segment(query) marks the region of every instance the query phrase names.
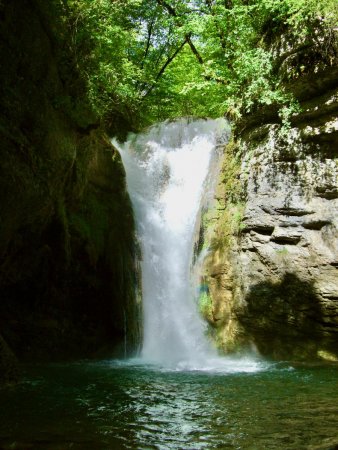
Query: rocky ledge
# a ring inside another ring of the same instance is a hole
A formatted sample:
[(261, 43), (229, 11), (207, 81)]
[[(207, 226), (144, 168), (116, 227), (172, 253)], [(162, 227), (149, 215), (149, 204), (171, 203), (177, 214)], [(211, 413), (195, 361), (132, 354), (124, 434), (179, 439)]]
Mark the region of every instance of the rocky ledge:
[[(213, 329), (218, 344), (225, 352), (244, 347), (256, 348), (261, 354), (278, 359), (315, 359), (338, 360), (338, 107), (338, 89), (337, 64), (331, 62), (287, 83), (288, 88), (294, 92), (301, 104), (302, 112), (293, 116), (287, 133), (273, 109), (259, 111), (244, 119), (238, 126), (234, 144), (228, 147), (218, 192), (218, 211), (209, 255), (206, 260), (204, 278), (210, 290), (210, 306), (207, 318)], [(229, 171), (233, 170), (234, 160), (240, 162), (229, 184)], [(224, 232), (237, 213), (237, 225)], [(232, 199), (234, 184), (238, 185), (240, 193)]]

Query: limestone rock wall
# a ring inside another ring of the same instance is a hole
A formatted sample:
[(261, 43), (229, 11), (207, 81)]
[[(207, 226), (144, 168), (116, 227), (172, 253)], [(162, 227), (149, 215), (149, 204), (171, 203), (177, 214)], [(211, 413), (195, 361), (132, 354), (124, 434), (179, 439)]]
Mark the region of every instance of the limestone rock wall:
[[(131, 347), (136, 341), (138, 332), (137, 319), (138, 309), (135, 299), (135, 267), (134, 226), (132, 211), (125, 185), (125, 174), (118, 152), (114, 149), (88, 105), (85, 84), (77, 72), (73, 56), (69, 48), (67, 29), (62, 21), (62, 2), (45, 2), (37, 0), (20, 0), (0, 3), (0, 97), (1, 101), (0, 120), (1, 157), (0, 164), (0, 373), (13, 352), (20, 359), (60, 359), (108, 354), (118, 347), (124, 351), (126, 336)], [(6, 374), (10, 372), (7, 362)]]
[[(338, 358), (338, 92), (338, 69), (333, 50), (331, 62), (323, 61), (286, 83), (287, 88), (295, 93), (301, 104), (302, 112), (292, 117), (289, 129), (285, 131), (274, 107), (261, 110), (247, 117), (238, 125), (233, 143), (227, 149), (218, 192), (217, 217), (211, 242), (211, 252), (206, 260), (204, 277), (210, 288), (210, 305), (209, 321), (218, 344), (225, 352), (240, 348), (255, 347), (263, 355), (279, 359), (325, 359), (334, 360)], [(283, 58), (283, 74), (299, 64), (296, 50)], [(279, 45), (279, 55), (287, 49)]]

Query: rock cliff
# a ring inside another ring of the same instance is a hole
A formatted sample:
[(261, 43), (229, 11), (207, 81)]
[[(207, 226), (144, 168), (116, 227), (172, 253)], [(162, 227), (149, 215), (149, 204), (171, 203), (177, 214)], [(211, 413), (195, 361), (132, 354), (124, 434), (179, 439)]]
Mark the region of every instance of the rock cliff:
[(337, 360), (338, 356), (338, 94), (337, 37), (332, 30), (324, 31), (316, 26), (305, 44), (297, 41), (290, 30), (285, 30), (269, 43), (276, 60), (276, 71), (287, 92), (293, 93), (300, 103), (301, 111), (292, 115), (288, 124), (283, 124), (274, 105), (260, 109), (237, 122), (232, 143), (226, 148), (224, 162), (217, 194), (216, 219), (209, 221), (214, 230), (211, 239), (211, 250), (205, 263), (204, 280), (209, 285), (209, 307), (206, 315), (218, 344), (225, 352), (239, 348), (254, 346), (261, 354), (278, 359), (320, 359)]
[(13, 2), (0, 2), (0, 57), (2, 62), (0, 72), (0, 94), (1, 100), (0, 123), (1, 147), (0, 182), (0, 203), (1, 207), (0, 230), (0, 370), (8, 380), (15, 371), (15, 360), (13, 353), (20, 359), (45, 359), (94, 356), (101, 350), (108, 352), (125, 343), (126, 335), (130, 344), (134, 343), (138, 332), (136, 323), (137, 307), (135, 300), (134, 227), (132, 212), (125, 186), (125, 174), (118, 152), (114, 149), (88, 105), (85, 85), (78, 74), (72, 53), (69, 48), (67, 30), (61, 19), (61, 3), (32, 0), (22, 0)]

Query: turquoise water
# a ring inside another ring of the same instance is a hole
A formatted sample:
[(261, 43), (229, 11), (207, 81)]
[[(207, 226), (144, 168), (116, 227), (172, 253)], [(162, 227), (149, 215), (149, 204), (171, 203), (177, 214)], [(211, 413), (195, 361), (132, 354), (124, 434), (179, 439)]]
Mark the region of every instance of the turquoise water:
[(338, 366), (293, 367), (288, 364), (264, 366), (254, 373), (218, 373), (198, 371), (170, 371), (134, 364), (125, 364), (115, 361), (104, 361), (99, 363), (90, 363), (39, 365), (26, 368), (24, 381), (17, 386), (0, 390), (0, 448), (12, 449), (207, 449), (338, 449)]

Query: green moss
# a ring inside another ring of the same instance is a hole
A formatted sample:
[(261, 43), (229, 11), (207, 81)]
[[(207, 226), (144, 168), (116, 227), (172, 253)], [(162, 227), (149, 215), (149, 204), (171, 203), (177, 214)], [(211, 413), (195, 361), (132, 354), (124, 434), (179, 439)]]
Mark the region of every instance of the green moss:
[(201, 314), (205, 319), (205, 320), (210, 321), (212, 318), (212, 300), (208, 292), (202, 292), (198, 299), (199, 310)]
[(287, 248), (285, 247), (280, 248), (282, 249), (278, 249), (277, 248), (276, 253), (281, 256), (285, 256), (288, 255), (289, 252)]
[(318, 357), (323, 360), (326, 361), (334, 362), (338, 362), (338, 356), (328, 351), (324, 350), (318, 350), (317, 353)]
[(218, 250), (223, 252), (230, 247), (233, 240), (237, 238), (240, 234), (244, 227), (243, 221), (242, 223), (245, 207), (245, 205), (242, 201), (236, 204), (232, 203), (228, 203), (225, 208), (221, 213), (218, 220), (217, 225), (214, 236), (211, 242), (211, 249), (214, 251)]
[(237, 143), (232, 140), (225, 148), (224, 158), (221, 173), (221, 181), (219, 185), (217, 196), (218, 200), (216, 207), (217, 215), (217, 224), (211, 240), (211, 247), (214, 251), (219, 250), (223, 252), (230, 246), (233, 239), (239, 235), (244, 227), (243, 222), (243, 218), (245, 206), (245, 186), (243, 181), (240, 176), (241, 172), (241, 157), (239, 153)]
[(80, 237), (84, 240), (88, 240), (90, 238), (91, 232), (90, 227), (86, 220), (80, 215), (73, 213), (70, 217), (70, 224), (71, 228), (77, 232)]
[(240, 180), (241, 166), (241, 156), (239, 152), (238, 144), (232, 139), (227, 145), (225, 149), (224, 161), (222, 168), (222, 182), (225, 194), (226, 203), (233, 203), (235, 204), (241, 201), (244, 197), (244, 193), (243, 186)]
[(63, 200), (60, 197), (57, 201), (57, 218), (61, 225), (61, 243), (60, 243), (63, 248), (66, 264), (68, 265), (70, 261), (71, 257), (70, 241), (69, 224), (66, 211), (65, 205)]

